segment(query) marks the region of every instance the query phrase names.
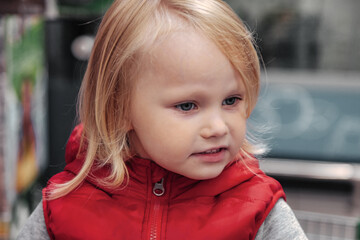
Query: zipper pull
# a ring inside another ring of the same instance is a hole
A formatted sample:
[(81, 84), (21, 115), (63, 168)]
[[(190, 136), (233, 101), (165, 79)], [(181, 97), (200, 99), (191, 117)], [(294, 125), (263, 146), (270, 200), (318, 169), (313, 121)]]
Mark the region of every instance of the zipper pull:
[(164, 182), (164, 178), (162, 178), (159, 182), (155, 183), (154, 187), (153, 188), (153, 194), (158, 197), (162, 196), (165, 192), (164, 185), (163, 186)]

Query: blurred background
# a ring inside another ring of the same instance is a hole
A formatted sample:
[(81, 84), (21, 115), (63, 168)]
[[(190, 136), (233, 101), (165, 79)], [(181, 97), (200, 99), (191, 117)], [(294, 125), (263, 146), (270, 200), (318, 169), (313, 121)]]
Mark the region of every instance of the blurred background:
[[(261, 160), (261, 166), (267, 173), (280, 181), (286, 192), (288, 202), (295, 212), (309, 239), (360, 239), (357, 228), (360, 217), (360, 27), (360, 0), (228, 0), (228, 2), (254, 34), (264, 65), (262, 76), (263, 86), (259, 102), (248, 125), (261, 133), (272, 150)], [(41, 190), (51, 176), (63, 169), (65, 146), (69, 135), (76, 122), (76, 97), (92, 46), (95, 33), (104, 12), (111, 5), (112, 0), (0, 0), (0, 240), (14, 239), (19, 230), (31, 212), (41, 199)]]

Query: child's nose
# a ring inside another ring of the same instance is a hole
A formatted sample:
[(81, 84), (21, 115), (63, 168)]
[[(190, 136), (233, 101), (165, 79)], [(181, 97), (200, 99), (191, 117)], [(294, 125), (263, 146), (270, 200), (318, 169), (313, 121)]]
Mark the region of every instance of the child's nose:
[(227, 125), (225, 121), (221, 115), (214, 115), (214, 114), (210, 116), (205, 120), (204, 119), (204, 123), (200, 133), (203, 138), (221, 137), (227, 134), (229, 130)]

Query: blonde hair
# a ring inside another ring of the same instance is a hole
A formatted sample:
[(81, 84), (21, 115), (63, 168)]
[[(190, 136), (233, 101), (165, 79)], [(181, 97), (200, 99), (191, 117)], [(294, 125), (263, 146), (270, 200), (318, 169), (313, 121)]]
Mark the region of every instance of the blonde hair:
[[(77, 187), (89, 175), (91, 167), (95, 164), (99, 167), (110, 164), (111, 172), (107, 178), (97, 180), (100, 185), (113, 188), (121, 186), (128, 176), (125, 161), (132, 156), (127, 141), (127, 135), (130, 129), (129, 109), (131, 96), (136, 80), (136, 73), (140, 67), (141, 55), (155, 43), (160, 37), (165, 36), (179, 26), (179, 21), (201, 32), (216, 44), (238, 71), (246, 87), (247, 115), (249, 116), (255, 106), (259, 92), (259, 61), (251, 34), (238, 17), (227, 4), (220, 0), (115, 0), (103, 18), (98, 31), (85, 75), (80, 89), (78, 106), (79, 118), (83, 125), (82, 141), (86, 142), (87, 151), (84, 163), (79, 173), (71, 180), (62, 184), (55, 184), (48, 197), (52, 199), (58, 198), (67, 194)], [(252, 154), (259, 150), (248, 141), (244, 141), (243, 152)], [(175, 22), (175, 17), (182, 20)]]

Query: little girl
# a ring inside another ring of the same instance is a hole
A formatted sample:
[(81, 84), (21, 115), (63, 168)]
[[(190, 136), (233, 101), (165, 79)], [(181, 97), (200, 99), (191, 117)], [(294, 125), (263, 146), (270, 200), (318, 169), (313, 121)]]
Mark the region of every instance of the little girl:
[(255, 105), (259, 90), (259, 61), (250, 34), (232, 10), (220, 0), (116, 0), (105, 15), (100, 26), (80, 91), (79, 104), (80, 125), (75, 128), (68, 142), (66, 152), (66, 166), (64, 171), (54, 176), (43, 191), (43, 199), (20, 234), (17, 239), (133, 239), (208, 239), (306, 239), (294, 215), (284, 200), (285, 196), (280, 184), (259, 170), (258, 161), (252, 156), (262, 150), (246, 138), (246, 122)]

